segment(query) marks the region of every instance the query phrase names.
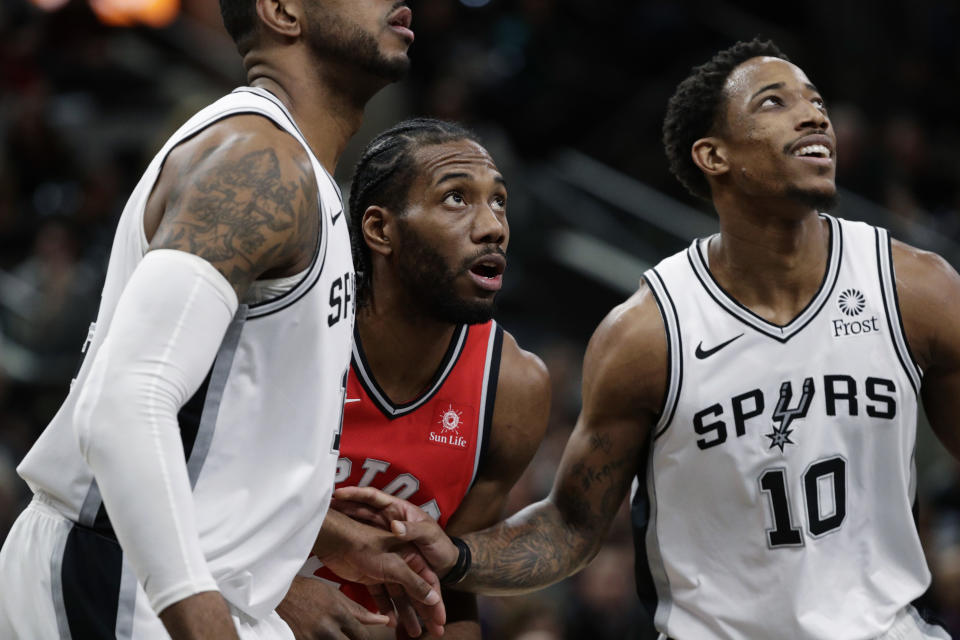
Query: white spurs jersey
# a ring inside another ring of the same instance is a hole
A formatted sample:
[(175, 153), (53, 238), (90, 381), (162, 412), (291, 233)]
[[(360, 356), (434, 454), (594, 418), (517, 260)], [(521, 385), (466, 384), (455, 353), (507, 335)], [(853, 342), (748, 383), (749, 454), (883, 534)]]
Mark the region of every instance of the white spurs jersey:
[(767, 322), (731, 298), (711, 276), (707, 262), (707, 239), (696, 240), (689, 249), (666, 259), (644, 274), (663, 315), (668, 340), (669, 386), (661, 416), (653, 430), (641, 486), (633, 498), (633, 521), (636, 528), (638, 589), (661, 632), (677, 639), (809, 639), (854, 640), (875, 638), (891, 626), (898, 611), (925, 592), (930, 580), (913, 515), (916, 482), (914, 460), (917, 405), (921, 374), (911, 355), (901, 326), (887, 231), (825, 216), (831, 235), (827, 273), (815, 297), (793, 321), (783, 327)]
[[(227, 601), (257, 619), (274, 610), (310, 551), (327, 509), (334, 481), (345, 381), (350, 360), (354, 315), (353, 266), (341, 195), (334, 181), (316, 159), (289, 113), (272, 93), (244, 86), (200, 111), (172, 136), (148, 167), (124, 209), (115, 238), (96, 324), (87, 341), (85, 360), (65, 402), (17, 470), (35, 492), (42, 492), (56, 508), (78, 525), (113, 535), (95, 480), (80, 453), (72, 422), (74, 407), (95, 355), (110, 327), (118, 297), (147, 249), (142, 222), (145, 206), (165, 159), (174, 146), (221, 119), (238, 114), (261, 114), (295, 137), (304, 147), (314, 167), (321, 217), (320, 243), (304, 276), (282, 295), (257, 304), (241, 304), (204, 383), (178, 414), (202, 548), (212, 573)], [(117, 576), (121, 603), (132, 603), (137, 582)]]

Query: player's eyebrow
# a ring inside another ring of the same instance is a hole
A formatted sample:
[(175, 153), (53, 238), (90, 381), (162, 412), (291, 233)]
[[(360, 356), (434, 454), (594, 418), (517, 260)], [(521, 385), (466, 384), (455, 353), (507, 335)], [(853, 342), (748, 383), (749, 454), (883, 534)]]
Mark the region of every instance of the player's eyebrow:
[(777, 82), (766, 85), (758, 90), (752, 95), (750, 99), (751, 101), (759, 95), (768, 90), (780, 89), (784, 87), (785, 83), (781, 82)]
[[(782, 82), (776, 82), (764, 86), (753, 94), (750, 99), (751, 101), (759, 95), (766, 91), (771, 90), (782, 89), (786, 84)], [(813, 83), (806, 82), (803, 86), (814, 92), (819, 94), (820, 92)]]
[(467, 179), (471, 177), (468, 173), (462, 172), (452, 172), (444, 174), (439, 178), (438, 178), (434, 184), (437, 185), (447, 181), (459, 179)]
[[(459, 179), (467, 179), (472, 178), (470, 174), (463, 172), (450, 172), (443, 175), (435, 181), (435, 186), (439, 185), (447, 181)], [(494, 181), (500, 183), (506, 188), (507, 184), (505, 179), (499, 173), (494, 179)]]

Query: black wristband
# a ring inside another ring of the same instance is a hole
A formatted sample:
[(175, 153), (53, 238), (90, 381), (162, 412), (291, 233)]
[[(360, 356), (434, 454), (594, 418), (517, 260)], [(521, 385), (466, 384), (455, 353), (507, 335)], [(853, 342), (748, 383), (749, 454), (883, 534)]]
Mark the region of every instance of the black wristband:
[(457, 547), (459, 552), (457, 560), (455, 564), (440, 580), (442, 585), (454, 585), (462, 581), (466, 575), (471, 565), (472, 559), (470, 548), (460, 537), (450, 536), (451, 542)]

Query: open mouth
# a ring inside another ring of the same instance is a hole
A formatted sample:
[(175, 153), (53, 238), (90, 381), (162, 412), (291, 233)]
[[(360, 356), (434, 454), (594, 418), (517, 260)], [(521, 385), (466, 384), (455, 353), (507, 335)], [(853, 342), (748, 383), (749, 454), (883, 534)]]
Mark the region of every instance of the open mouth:
[(410, 28), (412, 21), (412, 12), (408, 7), (402, 6), (390, 16), (387, 21), (388, 26), (406, 40), (408, 44), (412, 43), (414, 39), (414, 33)]
[(412, 11), (407, 7), (401, 7), (388, 19), (388, 23), (390, 26), (401, 27), (406, 29), (410, 28), (412, 21)]
[(491, 264), (478, 264), (470, 269), (471, 272), (483, 278), (495, 278), (503, 273), (503, 269)]
[(496, 291), (500, 289), (502, 285), (502, 276), (505, 270), (506, 261), (503, 256), (496, 254), (489, 254), (476, 261), (469, 269), (470, 274), (475, 283), (483, 289), (491, 291)]
[(834, 142), (830, 136), (818, 133), (806, 135), (792, 143), (787, 151), (794, 157), (813, 161), (819, 164), (828, 164), (832, 161), (834, 154)]
[(793, 152), (793, 155), (797, 157), (808, 157), (829, 159), (833, 156), (829, 148), (821, 144), (809, 144), (801, 147)]

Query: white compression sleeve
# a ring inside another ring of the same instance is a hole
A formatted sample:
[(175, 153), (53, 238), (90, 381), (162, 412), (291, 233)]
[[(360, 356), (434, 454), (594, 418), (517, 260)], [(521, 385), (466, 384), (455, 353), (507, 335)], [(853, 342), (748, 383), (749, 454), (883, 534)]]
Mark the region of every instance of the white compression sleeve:
[(210, 369), (238, 304), (236, 294), (225, 278), (210, 263), (192, 254), (167, 249), (149, 252), (135, 270), (120, 297), (107, 335), (96, 355), (73, 416), (80, 449), (93, 472), (119, 543), (156, 612), (190, 595), (218, 589), (201, 551), (194, 511), (194, 506), (176, 413), (196, 391)]

